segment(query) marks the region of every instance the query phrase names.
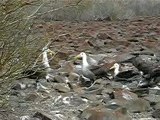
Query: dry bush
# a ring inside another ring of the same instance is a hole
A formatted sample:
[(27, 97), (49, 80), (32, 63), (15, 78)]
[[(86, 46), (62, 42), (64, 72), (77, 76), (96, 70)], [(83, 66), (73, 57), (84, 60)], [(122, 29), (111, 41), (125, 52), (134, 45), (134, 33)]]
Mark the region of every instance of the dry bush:
[[(38, 21), (43, 15), (47, 14), (47, 15), (58, 10), (63, 9), (69, 7), (74, 7), (78, 5), (81, 1), (82, 0), (79, 0), (72, 4), (69, 3), (69, 4), (62, 6), (55, 7), (49, 10), (47, 10), (41, 9), (48, 5), (47, 1), (35, 0), (5, 0), (4, 2), (0, 1), (0, 88), (2, 88), (3, 83), (9, 83), (13, 80), (17, 79), (21, 77), (21, 73), (25, 70), (32, 67), (36, 59), (42, 51), (41, 51), (44, 46), (49, 38), (44, 38), (44, 36), (39, 33), (37, 35), (37, 31), (33, 30), (32, 27), (34, 23), (38, 22)], [(53, 3), (56, 1), (52, 1)]]
[[(41, 49), (43, 44), (44, 44), (43, 40), (37, 37), (32, 35), (32, 32), (31, 27), (33, 23), (34, 17), (33, 17), (38, 11), (39, 7), (38, 5), (37, 9), (31, 7), (34, 2), (29, 2), (22, 0), (23, 1), (15, 0), (8, 0), (0, 4), (0, 87), (2, 88), (3, 83), (9, 83), (13, 80), (17, 79), (21, 75), (20, 73), (32, 65), (35, 59), (38, 55), (38, 50)], [(32, 8), (32, 11), (32, 12), (25, 11), (29, 8), (28, 7)]]

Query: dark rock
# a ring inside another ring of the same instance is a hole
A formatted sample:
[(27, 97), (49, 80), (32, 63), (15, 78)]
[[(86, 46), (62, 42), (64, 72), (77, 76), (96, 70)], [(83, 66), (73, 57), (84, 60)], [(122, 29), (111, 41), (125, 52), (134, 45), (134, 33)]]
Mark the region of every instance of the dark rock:
[(54, 120), (50, 118), (52, 117), (49, 117), (49, 115), (39, 112), (37, 112), (32, 116), (35, 118), (39, 118), (41, 120)]
[(34, 101), (38, 98), (38, 94), (34, 93), (31, 93), (29, 94), (25, 97), (26, 102), (27, 101)]
[(155, 110), (152, 114), (152, 117), (155, 118), (160, 118), (160, 109)]
[(144, 99), (145, 99), (151, 103), (152, 104), (159, 102), (160, 102), (160, 95), (150, 94), (144, 97)]
[(92, 86), (90, 85), (94, 82), (92, 81), (88, 78), (81, 75), (80, 74), (79, 81), (81, 82), (81, 86), (86, 86), (87, 87)]
[(97, 36), (98, 39), (104, 40), (109, 39), (113, 40), (113, 38), (107, 34), (105, 33), (98, 33)]
[(149, 89), (147, 88), (137, 88), (131, 91), (135, 93), (140, 97), (145, 96), (149, 94)]
[(70, 92), (70, 88), (69, 88), (68, 84), (62, 83), (54, 83), (53, 88), (58, 91), (61, 92), (66, 93)]
[(154, 53), (150, 51), (135, 51), (137, 52), (133, 52), (130, 54), (137, 56), (141, 55), (145, 55), (154, 56)]
[(134, 81), (138, 79), (138, 80), (141, 79), (141, 76), (139, 76), (140, 74), (139, 73), (134, 71), (135, 70), (129, 70), (127, 71), (123, 71), (119, 73), (117, 73), (119, 74), (114, 77), (114, 80), (119, 81)]
[(139, 88), (146, 88), (150, 86), (149, 81), (148, 81), (143, 78), (144, 79), (140, 80), (137, 86)]
[(154, 105), (154, 108), (155, 110), (160, 109), (160, 101), (158, 102)]
[(18, 83), (14, 85), (11, 87), (11, 89), (18, 90), (26, 89), (27, 88), (26, 84), (22, 83)]
[(153, 56), (145, 55), (141, 55), (137, 57), (133, 60), (132, 64), (133, 62), (133, 65), (145, 74), (149, 74), (147, 73), (151, 72), (151, 69), (152, 71), (155, 67), (155, 64), (157, 67), (156, 63), (158, 63), (157, 58)]
[(128, 101), (125, 107), (126, 107), (127, 110), (131, 112), (144, 112), (150, 110), (150, 103), (147, 101), (141, 98), (137, 98), (139, 99), (133, 99)]
[(132, 42), (139, 42), (139, 40), (135, 39), (130, 39), (127, 41)]

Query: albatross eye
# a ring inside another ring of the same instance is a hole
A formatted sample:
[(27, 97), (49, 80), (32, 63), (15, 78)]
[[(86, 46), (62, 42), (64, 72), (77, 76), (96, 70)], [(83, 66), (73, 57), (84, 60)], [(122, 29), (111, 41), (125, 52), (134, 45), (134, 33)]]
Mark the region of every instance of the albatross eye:
[(84, 55), (83, 51), (81, 54), (80, 52), (80, 56), (84, 56)]
[(115, 62), (114, 66), (117, 67), (120, 65), (116, 63)]

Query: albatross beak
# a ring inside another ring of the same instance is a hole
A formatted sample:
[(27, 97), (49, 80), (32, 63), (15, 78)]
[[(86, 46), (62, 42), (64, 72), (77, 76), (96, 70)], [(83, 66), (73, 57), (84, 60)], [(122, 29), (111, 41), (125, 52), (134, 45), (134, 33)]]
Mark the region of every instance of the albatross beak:
[(115, 68), (114, 64), (110, 69), (110, 70), (115, 69)]
[(82, 58), (80, 55), (80, 54), (76, 56), (75, 55), (74, 60), (76, 60)]

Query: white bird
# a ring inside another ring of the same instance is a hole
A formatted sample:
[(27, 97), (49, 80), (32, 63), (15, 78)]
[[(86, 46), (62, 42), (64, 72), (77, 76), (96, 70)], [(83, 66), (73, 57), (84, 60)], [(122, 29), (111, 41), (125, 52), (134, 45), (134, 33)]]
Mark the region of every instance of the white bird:
[(42, 61), (43, 64), (45, 68), (46, 72), (46, 77), (44, 77), (48, 80), (53, 79), (54, 75), (55, 77), (56, 71), (55, 70), (51, 68), (49, 62), (47, 54), (48, 52), (52, 54), (55, 53), (46, 47), (45, 47), (41, 50), (43, 51), (42, 56), (43, 56)]
[(128, 67), (129, 66), (121, 66), (121, 65), (117, 63), (113, 63), (115, 64), (110, 68), (110, 70), (114, 69), (114, 75), (113, 76), (116, 81), (125, 81), (123, 80), (128, 81), (134, 80), (138, 78), (138, 80), (140, 76), (141, 76), (139, 72), (139, 71), (136, 70), (136, 69)]
[(114, 69), (114, 77), (118, 75), (120, 72), (120, 65), (117, 63), (115, 63), (110, 69), (110, 70)]
[(89, 61), (90, 59), (90, 65), (87, 60), (87, 56), (84, 52), (81, 52), (80, 54), (75, 57), (76, 58), (82, 58), (82, 69), (81, 67), (82, 71), (82, 75), (87, 78), (88, 78), (92, 81), (96, 80), (95, 79), (95, 74), (94, 73), (90, 71), (90, 69), (92, 65), (91, 64), (96, 63), (96, 60), (95, 60), (91, 58), (88, 59)]

